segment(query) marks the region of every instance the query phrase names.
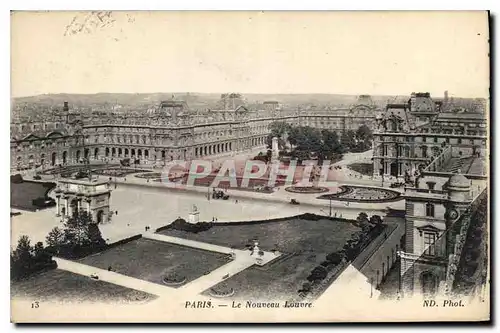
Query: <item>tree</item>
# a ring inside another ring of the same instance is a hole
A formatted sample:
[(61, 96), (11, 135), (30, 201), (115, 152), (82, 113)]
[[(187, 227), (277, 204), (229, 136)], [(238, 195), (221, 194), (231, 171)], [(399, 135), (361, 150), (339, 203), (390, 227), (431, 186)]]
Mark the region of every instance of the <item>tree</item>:
[(370, 217), (369, 222), (374, 225), (378, 225), (382, 224), (383, 220), (382, 219), (379, 215), (374, 215)]
[(90, 223), (87, 229), (86, 236), (90, 244), (94, 245), (101, 246), (105, 244), (105, 240), (104, 240), (100, 231), (97, 224), (93, 223)]
[(64, 235), (63, 231), (59, 228), (58, 227), (54, 227), (49, 233), (46, 238), (46, 242), (49, 246), (53, 247), (62, 245), (64, 242)]
[(35, 256), (39, 256), (42, 252), (44, 249), (43, 243), (41, 242), (37, 242), (34, 247), (34, 254)]
[(64, 226), (65, 243), (69, 243), (73, 245), (77, 245), (81, 246), (88, 243), (88, 235), (87, 230), (89, 225), (93, 223), (91, 215), (85, 211), (79, 211), (81, 212), (76, 212), (69, 218), (65, 221)]
[(69, 258), (78, 258), (103, 249), (107, 245), (101, 234), (98, 225), (93, 222), (92, 217), (87, 211), (81, 211), (74, 214), (66, 220), (62, 232), (60, 229), (54, 228), (47, 237), (47, 242), (50, 246), (53, 253), (57, 253), (61, 256)]
[(24, 235), (19, 238), (18, 243), (18, 244), (15, 251), (14, 252), (14, 257), (18, 260), (22, 261), (23, 262), (27, 262), (31, 259), (32, 255), (32, 248), (31, 246), (29, 237), (25, 235)]
[(373, 138), (373, 133), (371, 129), (366, 125), (361, 125), (357, 130), (355, 134), (357, 140), (365, 142), (371, 142), (371, 141)]
[(351, 150), (352, 148), (356, 146), (355, 134), (352, 130), (348, 130), (343, 132), (340, 139), (340, 143), (342, 147), (342, 152), (346, 152)]
[(361, 212), (356, 219), (358, 225), (365, 231), (370, 228), (368, 216), (366, 213), (362, 212)]
[(278, 140), (278, 146), (279, 150), (284, 150), (284, 149), (286, 145), (285, 136), (289, 133), (291, 129), (291, 125), (285, 122), (280, 121), (278, 122), (274, 122), (269, 125), (270, 133), (267, 138), (267, 144), (269, 149), (272, 149), (272, 138), (277, 136)]
[(332, 155), (341, 153), (341, 149), (338, 136), (336, 132), (334, 131), (326, 130), (326, 129), (322, 131), (323, 147), (323, 152), (326, 158), (327, 157), (331, 157)]
[(50, 268), (56, 268), (57, 264), (53, 261), (51, 256), (44, 248), (42, 242), (37, 242), (33, 248), (30, 244), (29, 236), (22, 235), (19, 240), (16, 249), (12, 252), (10, 257), (11, 269), (11, 279), (15, 280), (24, 278), (34, 273)]

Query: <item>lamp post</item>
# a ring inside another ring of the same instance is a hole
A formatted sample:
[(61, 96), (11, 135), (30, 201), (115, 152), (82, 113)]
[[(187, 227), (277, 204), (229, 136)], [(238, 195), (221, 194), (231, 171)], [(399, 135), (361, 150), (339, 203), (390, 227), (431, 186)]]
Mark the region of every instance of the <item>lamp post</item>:
[(373, 277), (371, 277), (370, 280), (370, 298), (374, 297), (373, 296)]
[(400, 267), (398, 277), (398, 298), (400, 297), (401, 293), (401, 266), (402, 264), (401, 259), (401, 254), (399, 250), (397, 253), (397, 257), (399, 257), (399, 263)]
[(329, 204), (329, 216), (332, 217), (332, 200), (330, 197)]

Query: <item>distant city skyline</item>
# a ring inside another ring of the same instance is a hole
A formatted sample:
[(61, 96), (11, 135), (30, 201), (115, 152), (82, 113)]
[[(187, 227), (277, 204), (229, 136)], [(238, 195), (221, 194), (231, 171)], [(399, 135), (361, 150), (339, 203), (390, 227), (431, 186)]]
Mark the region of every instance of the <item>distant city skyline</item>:
[(148, 93), (176, 91), (198, 93), (239, 92), (243, 94), (275, 94), (408, 95), (412, 92), (430, 92), (432, 96), (442, 97), (447, 90), (450, 97), (488, 97), (489, 75), (488, 48), (488, 29), (485, 12), (211, 12), (114, 12), (103, 18), (94, 17), (87, 12), (63, 12), (49, 13), (19, 12), (12, 15), (12, 97), (32, 96), (41, 94)]

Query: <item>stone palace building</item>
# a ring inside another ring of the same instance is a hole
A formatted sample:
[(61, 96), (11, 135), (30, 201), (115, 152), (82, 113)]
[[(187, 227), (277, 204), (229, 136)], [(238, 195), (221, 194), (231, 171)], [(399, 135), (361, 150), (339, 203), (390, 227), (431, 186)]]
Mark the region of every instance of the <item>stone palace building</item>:
[(173, 159), (183, 159), (187, 160), (246, 151), (253, 148), (265, 146), (270, 124), (276, 121), (284, 121), (292, 124), (332, 129), (342, 131), (351, 129), (355, 130), (363, 124), (373, 127), (376, 108), (369, 95), (360, 95), (357, 102), (348, 107), (323, 110), (286, 110), (279, 102), (271, 101), (263, 102), (260, 109), (251, 112), (240, 94), (223, 94), (216, 110), (191, 111), (185, 102), (173, 99), (164, 101), (145, 111), (113, 112), (95, 112), (89, 113), (73, 112), (66, 101), (61, 111), (54, 111), (29, 117), (23, 114), (13, 117), (11, 124), (11, 171), (38, 168), (49, 168), (53, 166), (79, 163), (86, 159), (93, 161), (117, 162), (124, 158), (138, 159), (140, 164), (160, 166)]
[(464, 253), (462, 253), (471, 217), (487, 195), (489, 158), (488, 141), (488, 126), (485, 112), (472, 112), (462, 109), (453, 109), (446, 101), (434, 101), (428, 93), (413, 93), (407, 103), (386, 105), (385, 111), (376, 115), (376, 126), (374, 131), (373, 176), (376, 179), (405, 182), (404, 196), (405, 202), (405, 235), (403, 241), (404, 246), (399, 253), (401, 260), (400, 277), (400, 291), (404, 297), (415, 293), (430, 296), (440, 293), (452, 292), (457, 268)]

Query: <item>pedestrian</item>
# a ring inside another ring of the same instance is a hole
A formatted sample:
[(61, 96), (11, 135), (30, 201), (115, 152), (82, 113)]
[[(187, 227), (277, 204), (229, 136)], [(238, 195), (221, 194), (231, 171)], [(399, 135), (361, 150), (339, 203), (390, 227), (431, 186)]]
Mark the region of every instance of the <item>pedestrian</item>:
[(118, 211), (115, 211), (115, 215), (118, 215)]

